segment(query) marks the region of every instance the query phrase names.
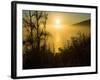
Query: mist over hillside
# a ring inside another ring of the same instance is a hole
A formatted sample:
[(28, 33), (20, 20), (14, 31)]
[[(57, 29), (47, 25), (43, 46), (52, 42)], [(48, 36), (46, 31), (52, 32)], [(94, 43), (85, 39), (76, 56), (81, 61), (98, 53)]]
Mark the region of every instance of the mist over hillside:
[(84, 21), (74, 24), (72, 25), (74, 26), (86, 26), (90, 27), (91, 21), (90, 19)]

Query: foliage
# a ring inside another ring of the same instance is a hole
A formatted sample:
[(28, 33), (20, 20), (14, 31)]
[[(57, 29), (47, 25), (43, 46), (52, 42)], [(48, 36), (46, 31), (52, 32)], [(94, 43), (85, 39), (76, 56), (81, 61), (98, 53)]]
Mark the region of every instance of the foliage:
[(91, 47), (90, 43), (91, 45), (90, 36), (85, 35), (80, 33), (78, 33), (77, 37), (72, 37), (70, 42), (72, 42), (67, 46), (65, 46), (65, 48), (60, 50), (62, 55), (61, 54), (63, 61), (64, 65), (69, 66), (89, 66), (90, 64), (90, 55), (91, 57), (90, 52), (91, 54), (90, 50), (91, 48), (89, 47)]
[[(59, 48), (60, 52), (61, 53), (58, 53), (55, 55), (48, 49), (47, 48), (45, 52), (43, 47), (39, 53), (35, 52), (35, 50), (32, 50), (34, 51), (26, 54), (24, 54), (24, 60), (25, 64), (24, 65), (24, 69), (37, 68), (41, 68), (56, 67), (68, 67), (83, 66), (90, 66), (90, 58), (91, 60), (90, 55), (91, 57), (90, 52), (90, 37), (80, 33), (80, 34), (77, 35), (77, 37), (72, 37), (70, 41), (71, 42), (70, 45), (66, 45), (62, 48)], [(65, 41), (68, 43), (69, 43), (69, 41)]]

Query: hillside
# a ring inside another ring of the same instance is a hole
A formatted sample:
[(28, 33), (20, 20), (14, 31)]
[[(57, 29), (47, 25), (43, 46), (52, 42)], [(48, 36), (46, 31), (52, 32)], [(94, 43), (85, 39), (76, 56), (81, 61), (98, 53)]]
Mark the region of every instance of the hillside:
[(72, 25), (77, 26), (89, 26), (89, 28), (91, 23), (89, 22), (91, 22), (89, 18), (88, 20), (83, 21)]

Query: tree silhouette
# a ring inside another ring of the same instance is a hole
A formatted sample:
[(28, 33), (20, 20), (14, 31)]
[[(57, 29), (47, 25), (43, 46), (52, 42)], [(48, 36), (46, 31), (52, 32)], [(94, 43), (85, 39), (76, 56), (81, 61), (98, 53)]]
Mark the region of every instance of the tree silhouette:
[(46, 31), (46, 26), (47, 16), (48, 16), (47, 12), (39, 11), (29, 11), (31, 10), (27, 11), (26, 15), (24, 12), (23, 21), (24, 26), (26, 23), (27, 28), (28, 26), (28, 31), (30, 35), (28, 36), (26, 41), (23, 41), (24, 43), (29, 42), (32, 48), (33, 51), (34, 49), (34, 48), (39, 52), (41, 47), (40, 46), (40, 45), (43, 40), (44, 44), (43, 46), (46, 48), (46, 39), (49, 33)]

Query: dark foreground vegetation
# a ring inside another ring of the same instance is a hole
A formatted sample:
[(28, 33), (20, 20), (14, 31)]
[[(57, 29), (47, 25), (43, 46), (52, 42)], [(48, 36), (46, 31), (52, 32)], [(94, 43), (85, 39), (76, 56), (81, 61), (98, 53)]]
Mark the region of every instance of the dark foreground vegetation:
[(89, 56), (91, 56), (90, 52), (91, 54), (90, 49), (90, 37), (80, 33), (80, 35), (79, 33), (76, 37), (72, 37), (70, 41), (65, 41), (67, 42), (67, 46), (66, 44), (63, 48), (59, 48), (59, 53), (57, 53), (55, 54), (57, 55), (53, 55), (56, 53), (53, 53), (49, 50), (44, 48), (40, 48), (42, 49), (40, 51), (35, 49), (35, 48), (32, 50), (23, 55), (23, 69), (28, 69), (41, 68), (45, 68), (60, 67), (70, 67), (85, 66), (90, 66), (90, 61), (91, 57)]

